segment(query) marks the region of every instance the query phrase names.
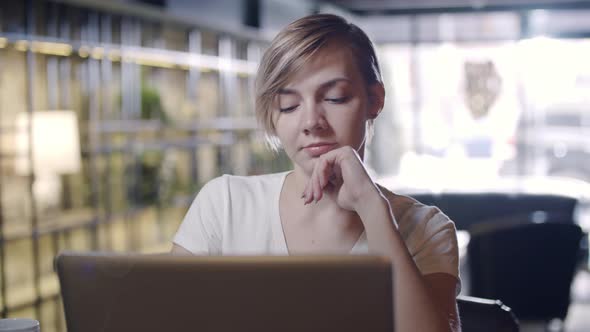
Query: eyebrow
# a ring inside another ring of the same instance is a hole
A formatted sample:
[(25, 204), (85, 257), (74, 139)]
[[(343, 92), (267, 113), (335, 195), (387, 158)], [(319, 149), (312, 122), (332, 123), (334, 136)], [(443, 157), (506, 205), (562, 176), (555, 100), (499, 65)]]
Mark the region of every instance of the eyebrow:
[[(337, 83), (342, 81), (350, 83), (352, 82), (350, 79), (342, 77), (338, 77), (340, 78), (335, 78), (331, 80), (327, 81), (323, 83), (319, 86), (320, 89), (324, 89), (329, 88), (337, 84)], [(297, 94), (297, 91), (292, 89), (285, 88), (281, 88), (280, 90), (279, 88), (278, 94)]]

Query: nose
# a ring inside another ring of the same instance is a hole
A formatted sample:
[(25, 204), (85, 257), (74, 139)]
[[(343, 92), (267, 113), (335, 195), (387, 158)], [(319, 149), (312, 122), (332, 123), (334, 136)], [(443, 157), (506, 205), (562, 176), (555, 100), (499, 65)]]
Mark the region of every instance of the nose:
[(320, 105), (313, 103), (307, 107), (304, 111), (303, 128), (303, 132), (307, 135), (320, 131), (327, 129), (327, 123), (324, 112)]

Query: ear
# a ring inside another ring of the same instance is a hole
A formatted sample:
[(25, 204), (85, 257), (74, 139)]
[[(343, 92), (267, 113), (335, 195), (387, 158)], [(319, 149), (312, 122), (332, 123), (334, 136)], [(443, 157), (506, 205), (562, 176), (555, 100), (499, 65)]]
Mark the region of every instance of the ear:
[(384, 105), (385, 91), (383, 84), (378, 82), (371, 85), (368, 90), (369, 94), (368, 96), (369, 100), (368, 117), (370, 119), (375, 119), (379, 115), (382, 110)]

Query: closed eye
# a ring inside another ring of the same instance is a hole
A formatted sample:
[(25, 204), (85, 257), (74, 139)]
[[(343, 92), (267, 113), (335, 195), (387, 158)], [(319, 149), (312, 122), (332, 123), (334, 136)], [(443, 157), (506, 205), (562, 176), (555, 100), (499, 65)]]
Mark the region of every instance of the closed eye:
[(299, 105), (295, 105), (290, 107), (284, 108), (279, 108), (279, 111), (282, 113), (287, 113), (291, 112), (296, 109)]
[(344, 103), (347, 101), (348, 101), (348, 97), (342, 97), (340, 98), (326, 98), (325, 101), (335, 104), (339, 104)]

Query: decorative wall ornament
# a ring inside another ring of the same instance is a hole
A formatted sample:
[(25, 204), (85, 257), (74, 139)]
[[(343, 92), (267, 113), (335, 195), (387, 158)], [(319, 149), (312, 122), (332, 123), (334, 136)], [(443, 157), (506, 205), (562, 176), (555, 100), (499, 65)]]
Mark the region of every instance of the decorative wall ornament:
[(474, 119), (479, 119), (486, 116), (498, 97), (501, 91), (502, 81), (492, 61), (478, 62), (472, 62), (468, 61), (464, 63), (465, 83), (464, 87), (465, 91), (465, 102)]

